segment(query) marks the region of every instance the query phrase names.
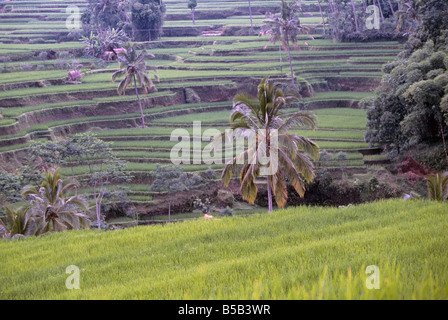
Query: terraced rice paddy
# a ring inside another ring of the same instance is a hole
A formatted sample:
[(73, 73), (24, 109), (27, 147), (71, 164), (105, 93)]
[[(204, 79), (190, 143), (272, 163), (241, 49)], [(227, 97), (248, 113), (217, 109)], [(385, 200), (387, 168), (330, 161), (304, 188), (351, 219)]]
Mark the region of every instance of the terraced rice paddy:
[[(83, 46), (75, 41), (55, 43), (58, 36), (65, 33), (66, 6), (70, 4), (78, 5), (82, 11), (87, 1), (28, 1), (14, 2), (14, 9), (0, 14), (0, 115), (0, 158), (3, 166), (15, 166), (16, 160), (24, 157), (27, 148), (33, 139), (60, 139), (70, 134), (92, 130), (101, 138), (112, 142), (112, 146), (121, 158), (129, 161), (128, 170), (134, 173), (152, 173), (158, 163), (169, 164), (170, 149), (176, 142), (169, 140), (171, 132), (178, 127), (191, 131), (194, 121), (202, 121), (202, 131), (212, 127), (221, 130), (227, 128), (234, 95), (246, 90), (254, 94), (256, 86), (262, 77), (268, 76), (279, 81), (289, 82), (289, 65), (286, 53), (279, 53), (278, 45), (264, 48), (268, 41), (266, 37), (250, 36), (229, 36), (219, 35), (228, 27), (250, 28), (246, 1), (201, 1), (196, 10), (196, 23), (193, 27), (186, 3), (172, 0), (163, 1), (167, 7), (165, 34), (159, 41), (145, 43), (144, 47), (156, 56), (146, 62), (156, 68), (161, 81), (155, 83), (158, 91), (142, 97), (147, 128), (139, 129), (140, 115), (135, 94), (131, 88), (125, 96), (118, 96), (115, 90), (118, 83), (111, 83), (111, 75), (118, 65), (115, 61), (101, 66), (102, 72), (91, 72), (99, 63), (97, 59), (85, 57), (66, 58), (68, 54), (77, 54)], [(304, 94), (302, 107), (314, 113), (318, 120), (318, 130), (301, 130), (297, 133), (316, 140), (321, 148), (330, 152), (345, 152), (346, 160), (321, 163), (319, 165), (331, 167), (364, 167), (363, 157), (357, 150), (368, 148), (363, 138), (366, 125), (365, 110), (359, 109), (359, 101), (371, 95), (371, 91), (379, 80), (382, 64), (392, 59), (400, 50), (401, 45), (396, 42), (354, 43), (336, 43), (322, 38), (319, 12), (314, 11), (302, 21), (313, 26), (314, 41), (305, 36), (301, 37), (301, 50), (292, 52), (294, 75)], [(278, 1), (252, 1), (255, 28), (259, 27), (267, 10), (278, 10)], [(83, 65), (83, 78), (80, 84), (65, 84), (66, 65), (74, 60)], [(210, 165), (182, 165), (187, 172), (205, 171)], [(170, 36), (173, 30), (180, 31), (195, 28), (196, 36)], [(57, 60), (39, 59), (40, 54), (49, 50), (56, 51)], [(193, 90), (201, 102), (186, 101), (186, 89)], [(140, 181), (129, 186), (132, 191), (148, 187)], [(134, 195), (135, 201), (152, 201), (151, 196), (140, 196)], [(75, 175), (86, 174), (86, 168), (81, 166), (74, 169)], [(304, 1), (309, 8), (315, 8), (317, 1)], [(64, 168), (63, 173), (71, 176), (71, 168)], [(217, 170), (223, 167), (218, 164), (210, 167)], [(33, 39), (39, 39), (39, 43), (33, 43)]]

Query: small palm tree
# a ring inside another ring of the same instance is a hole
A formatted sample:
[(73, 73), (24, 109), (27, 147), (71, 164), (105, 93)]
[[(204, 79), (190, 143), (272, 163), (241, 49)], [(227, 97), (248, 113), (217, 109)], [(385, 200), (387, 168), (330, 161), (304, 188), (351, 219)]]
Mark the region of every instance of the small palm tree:
[(442, 202), (448, 199), (448, 172), (447, 172), (439, 174), (431, 175), (426, 178), (428, 186), (428, 195), (431, 200)]
[[(145, 122), (142, 105), (139, 97), (137, 83), (139, 84), (146, 94), (154, 87), (154, 83), (149, 76), (147, 70), (147, 66), (145, 60), (148, 56), (154, 57), (154, 55), (143, 50), (138, 55), (136, 49), (135, 45), (129, 45), (125, 47), (127, 52), (122, 52), (118, 54), (119, 64), (119, 70), (112, 75), (112, 82), (114, 82), (118, 76), (124, 76), (117, 88), (117, 93), (125, 95), (125, 92), (128, 87), (134, 85), (136, 94), (138, 101), (141, 115), (142, 125), (143, 129), (145, 126)], [(158, 75), (154, 76), (158, 81)]]
[[(278, 207), (283, 208), (287, 203), (287, 183), (291, 184), (302, 198), (305, 193), (305, 183), (311, 182), (315, 176), (313, 160), (317, 160), (320, 152), (318, 146), (311, 140), (288, 132), (291, 128), (304, 127), (316, 128), (316, 121), (313, 115), (303, 111), (299, 111), (284, 119), (280, 116), (283, 109), (289, 107), (298, 100), (298, 96), (284, 94), (277, 84), (271, 83), (268, 78), (264, 78), (258, 86), (258, 96), (256, 100), (245, 94), (235, 96), (233, 109), (230, 117), (231, 128), (246, 133), (250, 132), (256, 136), (256, 142), (226, 164), (221, 177), (227, 187), (233, 174), (244, 158), (252, 155), (256, 160), (242, 165), (240, 177), (242, 197), (250, 203), (254, 203), (257, 193), (257, 188), (255, 182), (256, 178), (260, 176), (261, 165), (258, 157), (260, 148), (265, 148), (265, 153), (270, 160), (270, 165), (275, 163), (276, 172), (269, 172), (266, 177), (268, 196), (269, 211), (272, 212), (272, 192)], [(278, 159), (269, 156), (272, 154), (278, 155)], [(279, 143), (275, 144), (273, 139), (277, 139)]]
[[(301, 24), (298, 14), (301, 10), (300, 5), (296, 2), (288, 3), (282, 0), (282, 8), (281, 13), (279, 16), (269, 13), (266, 16), (266, 20), (263, 21), (264, 24), (261, 29), (260, 36), (269, 35), (270, 39), (265, 48), (270, 44), (268, 43), (275, 44), (281, 42), (283, 49), (287, 51), (289, 59), (292, 86), (294, 86), (294, 77), (292, 63), (290, 43), (296, 48), (299, 49), (297, 36), (301, 34), (309, 34), (310, 28)], [(312, 35), (310, 38), (313, 39)]]
[(24, 236), (33, 235), (36, 233), (36, 222), (33, 216), (31, 215), (29, 206), (25, 206), (17, 209), (13, 209), (9, 207), (5, 207), (6, 213), (6, 223), (5, 227), (11, 237), (16, 235), (20, 235)]
[[(86, 205), (84, 201), (80, 199), (77, 193), (78, 184), (71, 182), (63, 181), (61, 177), (59, 169), (47, 171), (45, 174), (46, 179), (39, 188), (32, 186), (25, 186), (22, 194), (25, 199), (30, 198), (29, 212), (33, 217), (37, 224), (37, 234), (40, 234), (52, 231), (64, 231), (68, 229), (80, 229), (81, 227), (90, 228), (89, 218), (79, 209), (85, 209)], [(69, 197), (66, 195), (74, 189), (75, 193), (73, 196)]]

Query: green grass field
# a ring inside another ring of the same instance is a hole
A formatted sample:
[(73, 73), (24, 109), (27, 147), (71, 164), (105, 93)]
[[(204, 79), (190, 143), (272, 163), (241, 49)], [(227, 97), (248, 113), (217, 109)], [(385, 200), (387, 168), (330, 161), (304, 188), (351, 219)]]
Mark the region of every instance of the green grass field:
[[(97, 231), (72, 231), (16, 241), (0, 240), (0, 299), (448, 299), (448, 233), (448, 217), (446, 205), (427, 201), (388, 200), (344, 209), (307, 208), (301, 207), (265, 213), (207, 221), (202, 219), (163, 226), (149, 226), (97, 233)], [(68, 290), (64, 284), (68, 276), (64, 271), (70, 264), (80, 268), (80, 290)], [(378, 266), (380, 271), (379, 281), (380, 289), (366, 289), (366, 267), (370, 265)]]

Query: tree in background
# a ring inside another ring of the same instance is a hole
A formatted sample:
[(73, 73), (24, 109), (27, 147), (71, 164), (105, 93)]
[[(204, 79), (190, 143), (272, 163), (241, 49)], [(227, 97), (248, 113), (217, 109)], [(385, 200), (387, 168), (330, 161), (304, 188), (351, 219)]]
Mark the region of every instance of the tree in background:
[[(287, 201), (287, 184), (291, 184), (299, 195), (303, 197), (305, 193), (305, 183), (309, 183), (315, 178), (313, 159), (317, 160), (320, 152), (318, 147), (312, 140), (287, 132), (291, 129), (307, 127), (316, 128), (315, 118), (309, 113), (301, 111), (294, 113), (283, 120), (282, 115), (282, 110), (298, 100), (297, 96), (284, 94), (278, 84), (271, 83), (267, 77), (261, 81), (258, 87), (258, 95), (256, 101), (245, 93), (235, 96), (233, 109), (231, 113), (230, 123), (233, 130), (237, 130), (244, 134), (251, 131), (256, 137), (256, 142), (227, 163), (222, 173), (222, 180), (227, 187), (231, 178), (240, 163), (244, 163), (240, 173), (241, 191), (243, 198), (250, 203), (254, 203), (258, 190), (254, 180), (261, 175), (260, 147), (264, 149), (266, 155), (270, 160), (268, 166), (273, 165), (279, 169), (275, 172), (269, 172), (266, 177), (269, 211), (272, 212), (272, 194), (279, 208), (283, 208)], [(278, 144), (271, 143), (276, 134), (278, 138)], [(277, 159), (273, 156), (271, 154), (279, 155)], [(277, 165), (272, 164), (274, 160)], [(244, 161), (247, 156), (247, 163)]]
[(126, 9), (127, 1), (121, 0), (89, 0), (89, 4), (81, 17), (86, 33), (93, 31), (97, 33), (111, 28), (120, 29), (124, 27), (128, 19)]
[(76, 149), (80, 151), (78, 156), (75, 156), (73, 160), (79, 165), (87, 167), (87, 174), (84, 178), (83, 184), (93, 188), (93, 196), (95, 203), (95, 213), (97, 220), (98, 232), (101, 227), (102, 215), (101, 211), (103, 199), (107, 191), (107, 187), (113, 183), (126, 183), (130, 181), (131, 177), (125, 170), (127, 163), (119, 159), (110, 146), (110, 143), (104, 141), (98, 138), (93, 133), (85, 133), (75, 134), (70, 138), (71, 144), (76, 145)]
[(35, 166), (26, 165), (16, 169), (15, 172), (0, 171), (0, 210), (1, 212), (1, 207), (8, 206), (6, 205), (18, 202), (23, 201), (21, 190), (22, 190), (24, 186), (32, 184), (36, 184), (41, 181), (42, 177), (39, 171)]
[(445, 141), (448, 130), (448, 23), (446, 16), (448, 8), (448, 3), (432, 0), (427, 0), (422, 2), (426, 9), (418, 18), (422, 23), (415, 31), (411, 33), (403, 51), (399, 54), (397, 59), (383, 67), (383, 77), (380, 85), (376, 90), (374, 99), (368, 103), (368, 130), (366, 134), (366, 141), (372, 144), (384, 145), (391, 155), (398, 156), (414, 150), (416, 159), (433, 169), (440, 170), (447, 168), (447, 158)]
[(189, 0), (188, 4), (188, 8), (191, 10), (192, 18), (193, 26), (195, 23), (195, 9), (197, 6), (197, 1), (195, 0)]
[(324, 37), (326, 34), (326, 25), (324, 16), (324, 12), (321, 5), (321, 0), (318, 0), (318, 4), (319, 10), (321, 17), (322, 21), (323, 33)]
[[(95, 213), (97, 220), (98, 228), (101, 228), (103, 199), (107, 196), (109, 201), (116, 195), (109, 192), (107, 187), (114, 183), (126, 183), (132, 178), (125, 170), (127, 163), (119, 159), (110, 147), (110, 144), (98, 138), (92, 133), (82, 133), (73, 135), (67, 139), (55, 142), (49, 141), (45, 143), (37, 142), (31, 146), (33, 161), (39, 163), (41, 168), (48, 168), (53, 171), (58, 165), (70, 166), (72, 174), (72, 183), (77, 184), (75, 177), (75, 171), (77, 167), (84, 167), (83, 171), (88, 173), (84, 175), (76, 174), (82, 186), (93, 188), (93, 199), (95, 203)], [(126, 204), (127, 199), (123, 192), (124, 190), (120, 190), (119, 202)]]
[(83, 25), (85, 35), (89, 35), (90, 33), (99, 34), (109, 29), (117, 29), (122, 30), (135, 41), (141, 41), (156, 40), (161, 36), (166, 8), (162, 1), (158, 0), (89, 0), (89, 3), (81, 18)]
[(294, 86), (294, 76), (292, 64), (291, 49), (291, 44), (300, 51), (298, 43), (298, 36), (302, 34), (308, 34), (310, 30), (309, 27), (302, 25), (298, 15), (301, 10), (301, 8), (298, 2), (286, 2), (282, 0), (282, 7), (280, 15), (275, 15), (271, 13), (267, 13), (266, 18), (263, 22), (264, 24), (262, 27), (260, 34), (262, 36), (266, 35), (270, 36), (269, 42), (265, 47), (265, 48), (270, 44), (276, 44), (277, 42), (281, 42), (283, 49), (288, 52), (292, 86)]
[[(333, 38), (339, 41), (360, 41), (384, 39), (400, 39), (404, 37), (404, 31), (399, 28), (400, 24), (397, 17), (396, 11), (404, 0), (388, 0), (388, 2), (376, 0), (362, 1), (362, 7), (359, 1), (351, 0), (328, 0), (328, 26), (329, 32)], [(376, 6), (380, 21), (379, 30), (375, 29), (369, 29), (365, 22), (372, 17), (372, 12), (367, 12), (367, 7), (372, 5)]]
[(129, 0), (129, 4), (130, 8), (132, 25), (135, 32), (134, 37), (134, 41), (153, 41), (159, 39), (162, 33), (162, 26), (163, 26), (166, 8), (159, 0)]
[[(141, 86), (145, 93), (154, 88), (154, 84), (149, 75), (146, 69), (147, 69), (145, 58), (149, 56), (154, 57), (154, 55), (143, 50), (138, 55), (136, 49), (136, 44), (126, 46), (127, 52), (120, 53), (118, 58), (119, 60), (119, 70), (112, 75), (112, 83), (116, 78), (124, 75), (123, 79), (120, 82), (117, 89), (117, 93), (125, 95), (125, 91), (130, 85), (134, 86), (139, 105), (141, 115), (142, 127), (143, 129), (145, 126), (145, 120), (142, 106), (138, 91), (137, 83)], [(156, 74), (156, 78), (158, 81), (158, 77)]]
[(397, 28), (400, 30), (411, 32), (415, 31), (417, 27), (418, 27), (422, 24), (421, 15), (426, 7), (421, 6), (420, 0), (400, 0), (400, 8), (395, 16), (398, 17), (398, 24)]

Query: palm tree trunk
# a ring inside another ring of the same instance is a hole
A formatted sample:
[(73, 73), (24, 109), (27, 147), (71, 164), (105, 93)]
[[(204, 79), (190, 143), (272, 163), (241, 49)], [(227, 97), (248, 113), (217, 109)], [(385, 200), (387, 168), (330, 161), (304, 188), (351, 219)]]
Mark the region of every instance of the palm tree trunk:
[(318, 4), (319, 8), (322, 21), (323, 31), (323, 35), (327, 34), (326, 33), (325, 22), (323, 13), (321, 5), (320, 0), (318, 0)]
[(396, 20), (396, 17), (395, 12), (393, 8), (393, 6), (391, 2), (391, 0), (388, 0), (389, 5), (395, 20)]
[(381, 22), (384, 22), (384, 17), (381, 5), (380, 0), (376, 0), (378, 4), (379, 9), (381, 17)]
[(294, 87), (294, 76), (293, 72), (292, 61), (290, 49), (289, 42), (287, 42), (287, 44), (288, 54), (290, 67), (291, 77), (292, 86)]
[(192, 22), (194, 26), (195, 24), (195, 20), (194, 9), (190, 10), (192, 11)]
[(254, 33), (253, 24), (252, 14), (251, 5), (251, 1), (249, 0), (249, 9), (250, 17), (251, 27), (251, 31), (252, 35)]
[(98, 197), (96, 188), (94, 185), (93, 190), (94, 192), (95, 208), (97, 220), (98, 227), (97, 225), (98, 231), (99, 233), (101, 229), (101, 227), (100, 223), (101, 219), (99, 208), (100, 208), (98, 201)]
[(351, 0), (352, 10), (353, 8), (354, 19), (355, 25), (355, 29), (358, 34), (359, 31), (357, 15), (356, 7), (354, 1), (355, 0)]
[(271, 187), (269, 179), (269, 176), (267, 176), (267, 188), (268, 198), (268, 202), (269, 212), (272, 212), (273, 211), (272, 202), (272, 196)]
[(145, 121), (143, 111), (142, 105), (139, 97), (137, 86), (136, 79), (134, 75), (134, 82), (135, 90), (137, 97), (139, 105), (141, 116), (142, 124), (142, 128), (145, 128)]
[(279, 44), (279, 48), (280, 64), (280, 71), (283, 72), (283, 69), (282, 56), (281, 44)]
[(448, 166), (448, 154), (445, 138), (444, 132), (442, 124), (440, 126), (442, 136), (442, 140), (443, 142), (444, 148), (447, 164)]

